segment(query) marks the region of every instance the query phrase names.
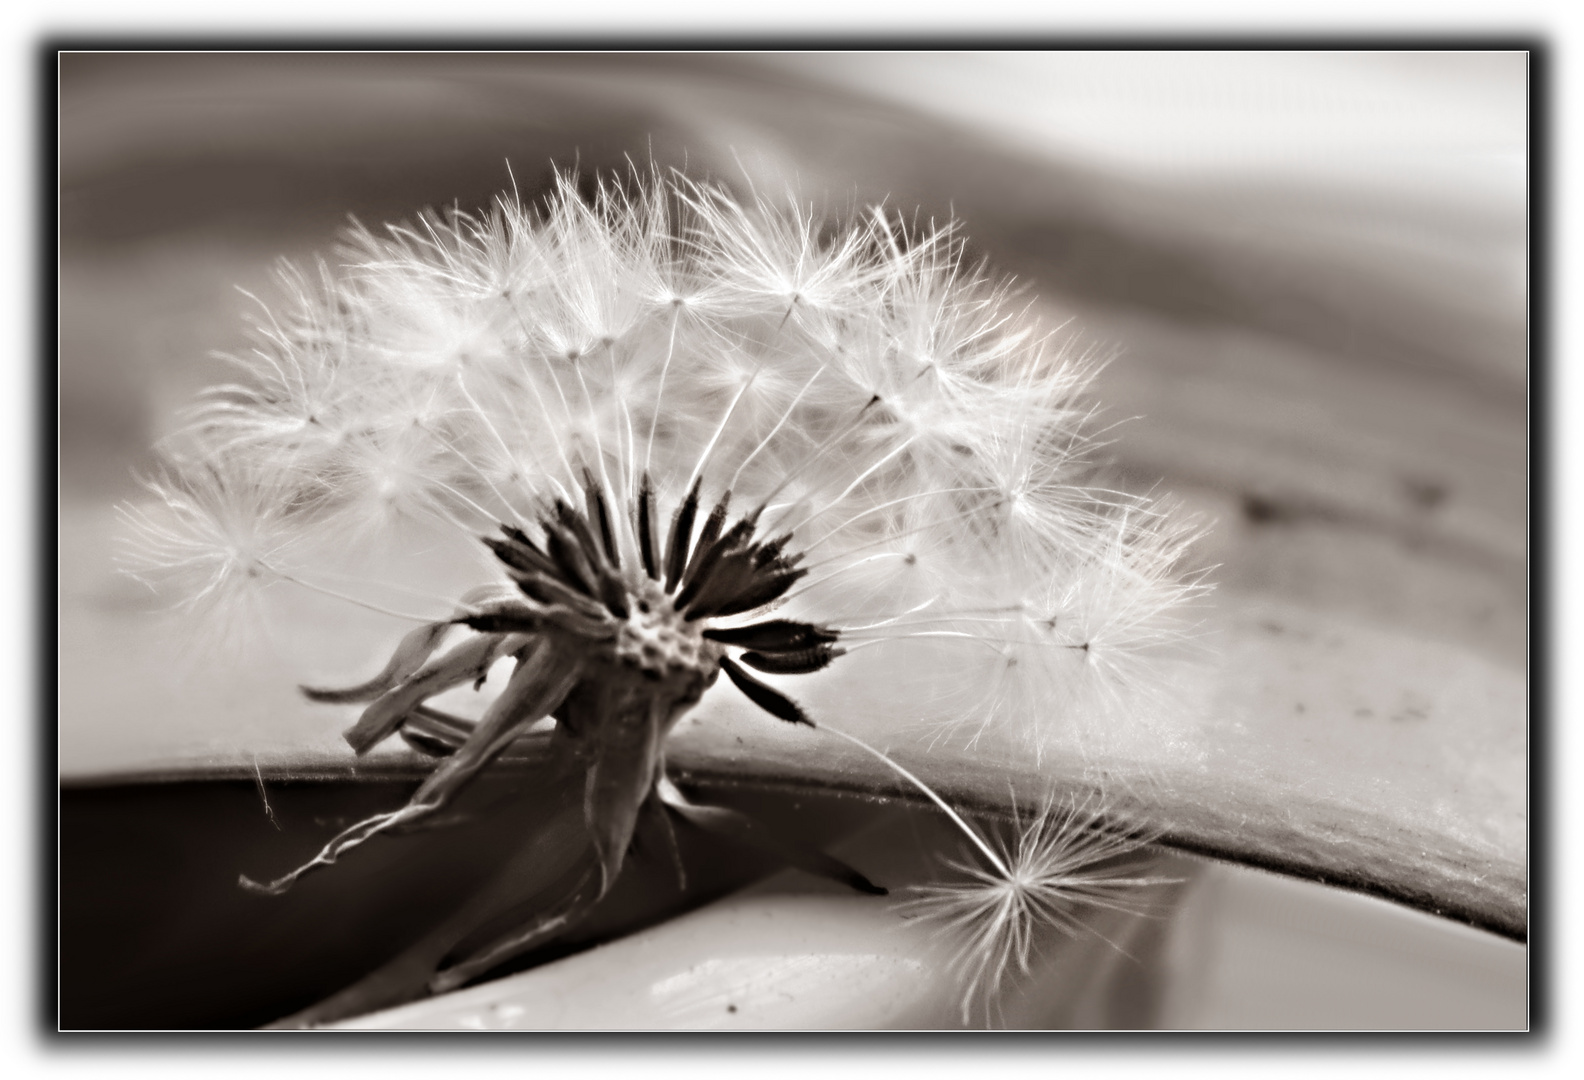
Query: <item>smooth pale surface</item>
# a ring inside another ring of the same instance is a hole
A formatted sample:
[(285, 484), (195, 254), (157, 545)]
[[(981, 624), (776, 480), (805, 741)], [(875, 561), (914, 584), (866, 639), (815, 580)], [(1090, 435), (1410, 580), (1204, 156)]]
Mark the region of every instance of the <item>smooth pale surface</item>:
[[(1121, 936), (1116, 918), (1102, 932), (1126, 944), (1127, 957), (1094, 940), (1056, 942), (1029, 977), (1010, 981), (1000, 1000), (1000, 1027), (1150, 1027), (1209, 1030), (1522, 1030), (1528, 1022), (1526, 949), (1510, 941), (1353, 894), (1226, 865), (1200, 864), (1187, 871), (1193, 880), (1160, 934)], [(951, 972), (949, 940), (937, 930), (904, 920), (885, 900), (799, 891), (799, 880), (783, 878), (768, 889), (757, 889), (605, 946), (515, 976), (338, 1024), (357, 1029), (714, 1029), (718, 1030), (931, 1029), (961, 1026), (960, 981)]]
[(372, 1028), (729, 1029), (930, 1026), (950, 1025), (955, 1007), (944, 974), (945, 958), (927, 934), (915, 932), (888, 915), (883, 901), (852, 901), (844, 897), (734, 898), (571, 960), (558, 962), (501, 982), (349, 1021), (345, 1027)]
[(1165, 966), (1169, 972), (1162, 998), (1160, 1025), (1167, 1028), (1218, 1029), (1461, 1030), (1524, 1030), (1528, 1023), (1528, 950), (1512, 941), (1374, 899), (1219, 863), (1199, 874), (1173, 919)]

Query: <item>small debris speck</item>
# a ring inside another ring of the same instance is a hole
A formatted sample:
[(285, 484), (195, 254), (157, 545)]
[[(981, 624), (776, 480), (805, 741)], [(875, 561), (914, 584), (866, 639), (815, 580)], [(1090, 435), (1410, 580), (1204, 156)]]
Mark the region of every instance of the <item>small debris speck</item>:
[(1409, 502), (1418, 508), (1427, 511), (1435, 509), (1445, 502), (1450, 493), (1448, 486), (1436, 481), (1416, 478), (1405, 478), (1403, 482), (1404, 493)]

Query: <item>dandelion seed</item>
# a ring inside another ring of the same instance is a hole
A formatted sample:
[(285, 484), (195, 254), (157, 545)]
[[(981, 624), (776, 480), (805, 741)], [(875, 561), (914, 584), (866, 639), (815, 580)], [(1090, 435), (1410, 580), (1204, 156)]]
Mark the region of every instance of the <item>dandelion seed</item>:
[(919, 790), (945, 814), (973, 850), (957, 860), (946, 860), (947, 880), (910, 887), (910, 898), (897, 906), (902, 915), (937, 924), (957, 940), (950, 964), (962, 983), (962, 1019), (968, 1025), (977, 1004), (991, 1016), (1012, 974), (1030, 975), (1030, 961), (1054, 933), (1070, 936), (1095, 933), (1081, 915), (1084, 908), (1102, 908), (1142, 917), (1149, 913), (1144, 891), (1178, 880), (1144, 873), (1148, 860), (1118, 861), (1143, 849), (1157, 838), (1154, 834), (1122, 826), (1106, 814), (1101, 801), (1058, 800), (1053, 794), (1026, 822), (1020, 818), (1014, 801), (1011, 821), (986, 830), (969, 822), (921, 779), (890, 756), (861, 739), (825, 723), (821, 729), (858, 746)]
[[(255, 889), (278, 893), (375, 837), (434, 816), (517, 738), (540, 738), (583, 779), (587, 871), (526, 924), (434, 975), (432, 987), (452, 986), (576, 923), (616, 880), (642, 814), (683, 815), (708, 828), (751, 833), (727, 811), (688, 804), (663, 783), (665, 735), (706, 693), (736, 693), (781, 722), (813, 722), (781, 682), (869, 662), (850, 654), (880, 644), (922, 665), (920, 647), (963, 646), (959, 671), (992, 670), (949, 721), (975, 740), (992, 731), (1039, 750), (1052, 738), (1052, 703), (1066, 726), (1126, 715), (1089, 706), (1097, 691), (1124, 700), (1142, 680), (1138, 659), (1179, 632), (1175, 611), (1199, 586), (1176, 570), (1189, 534), (1148, 500), (1086, 484), (1091, 358), (1044, 331), (982, 267), (966, 268), (955, 226), (911, 227), (884, 211), (837, 229), (799, 202), (737, 201), (722, 189), (675, 176), (602, 181), (586, 200), (568, 175), (539, 209), (503, 197), (483, 216), (453, 210), (380, 232), (354, 228), (340, 270), (282, 271), (285, 305), (258, 318), (239, 382), (207, 393), (163, 451), (168, 464), (143, 502), (126, 508), (128, 570), (174, 595), (196, 615), (236, 616), (260, 583), (328, 592), (380, 610), (314, 553), (368, 551), (420, 529), (451, 578), (472, 572), (454, 607), (386, 613), (410, 621), (384, 670), (352, 688), (306, 691), (326, 708), (359, 708), (346, 738), (358, 755), (395, 735), (438, 760), (410, 802), (346, 828), (304, 867)], [(975, 986), (1019, 959), (1033, 923), (1051, 917), (1065, 850), (1041, 832), (1004, 857), (979, 844), (1012, 900), (971, 908), (996, 929), (982, 937), (995, 958)], [(482, 679), (502, 659), (515, 669), (476, 724), (434, 709), (431, 697)], [(872, 890), (860, 873), (818, 853), (781, 852), (792, 862)], [(424, 580), (377, 584), (421, 596)]]
[(1054, 935), (1078, 936), (1096, 933), (1085, 920), (1085, 909), (1106, 909), (1136, 916), (1148, 915), (1147, 890), (1175, 883), (1177, 879), (1149, 873), (1148, 858), (1125, 859), (1140, 852), (1154, 838), (1108, 821), (1099, 802), (1051, 799), (1024, 821), (1015, 812), (1011, 823), (992, 830), (994, 849), (975, 834), (975, 852), (947, 863), (947, 879), (910, 888), (910, 898), (898, 907), (906, 915), (938, 925), (957, 941), (951, 964), (962, 983), (962, 1019), (968, 1024), (977, 1005), (989, 1015), (1013, 976), (1030, 974), (1030, 963)]
[(117, 506), (122, 528), (115, 557), (120, 569), (162, 595), (171, 596), (188, 620), (208, 626), (215, 640), (237, 642), (265, 618), (260, 594), (282, 578), (286, 569), (296, 564), (305, 544), (294, 520), (319, 492), (301, 490), (263, 471), (235, 464), (227, 467), (199, 460), (182, 469), (173, 465), (144, 482), (153, 498), (140, 503)]

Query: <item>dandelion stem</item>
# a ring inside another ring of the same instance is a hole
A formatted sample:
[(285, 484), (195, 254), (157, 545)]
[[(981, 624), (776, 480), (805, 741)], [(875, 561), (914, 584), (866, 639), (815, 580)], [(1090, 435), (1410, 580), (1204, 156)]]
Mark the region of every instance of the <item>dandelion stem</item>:
[(683, 489), (692, 490), (693, 486), (701, 477), (703, 472), (741, 401), (757, 377), (759, 372), (757, 368), (738, 390), (726, 412), (717, 426), (709, 442), (706, 446)]
[[(919, 499), (947, 495), (989, 491), (994, 489), (982, 486), (959, 486), (959, 487), (935, 489), (917, 492), (895, 498), (868, 508), (854, 515), (803, 547), (805, 553), (824, 543), (861, 520), (874, 514), (879, 513), (898, 505)], [(815, 514), (804, 520), (800, 525), (806, 524), (819, 515)]]
[(774, 528), (779, 531), (794, 532), (841, 504), (876, 472), (888, 464), (895, 458), (907, 450), (914, 438), (910, 436), (862, 472), (836, 497), (828, 500), (818, 509), (811, 511), (791, 527), (785, 527), (779, 523), (784, 520), (786, 515), (782, 516)]
[[(439, 594), (394, 581), (381, 581), (379, 587), (402, 593), (411, 598), (444, 606), (456, 606), (456, 597)], [(315, 573), (319, 577), (359, 585), (366, 585), (370, 583), (368, 576), (343, 573), (326, 568), (318, 568)], [(504, 596), (511, 596), (512, 592), (508, 586), (493, 586)], [(279, 573), (270, 568), (271, 573)]]
[(317, 593), (355, 605), (377, 613), (404, 620), (419, 623), (432, 623), (438, 621), (435, 617), (415, 615), (387, 608), (297, 577), (282, 571), (261, 560), (256, 564), (280, 579)]
[(1002, 859), (971, 825), (922, 780), (886, 754), (859, 738), (833, 727), (822, 721), (816, 726), (822, 730), (827, 731), (856, 745), (874, 756), (913, 784), (941, 809), (953, 822), (977, 847), (995, 869), (1005, 878), (1011, 879), (1012, 875), (1010, 870)]
[(884, 628), (894, 628), (898, 626), (921, 625), (943, 621), (998, 621), (983, 617), (1017, 612), (1024, 609), (1018, 604), (978, 608), (963, 608), (934, 614), (909, 622), (903, 621), (936, 603), (936, 598), (931, 598), (923, 603), (888, 619), (869, 624), (843, 628), (844, 635)]
[(842, 552), (805, 564), (809, 570), (819, 569), (858, 553), (885, 544), (910, 537), (971, 517), (982, 512), (977, 508), (971, 508), (955, 514), (880, 537), (867, 543), (851, 547)]
[[(482, 425), (489, 433), (501, 450), (505, 461), (510, 462), (514, 455), (489, 415), (479, 404), (466, 385), (462, 372), (458, 371), (456, 377), (459, 390), (477, 415)], [(508, 508), (521, 524), (524, 520), (512, 506), (510, 501), (499, 490), (485, 472), (470, 459), (447, 440), (442, 439), (459, 457), (466, 461)]]
[(661, 413), (661, 407), (666, 384), (666, 380), (675, 351), (677, 330), (681, 312), (681, 305), (677, 304), (672, 306), (672, 316), (667, 351), (659, 374), (654, 407), (646, 449), (644, 472), (648, 473), (651, 467), (653, 447), (656, 431)]
[(878, 396), (873, 396), (855, 415), (846, 425), (831, 435), (809, 455), (795, 467), (789, 470), (775, 488), (761, 500), (759, 507), (760, 513), (794, 480), (817, 461), (834, 445), (861, 424), (869, 409), (881, 400)]
[(821, 585), (842, 574), (859, 568), (870, 563), (886, 559), (907, 558), (909, 553), (900, 551), (892, 551), (869, 556), (846, 565), (810, 581), (785, 595), (782, 600), (789, 601)]
[(727, 490), (735, 490), (743, 471), (770, 442), (790, 418), (805, 393), (826, 369), (827, 365), (821, 365), (800, 389), (771, 430), (739, 465), (727, 486)]

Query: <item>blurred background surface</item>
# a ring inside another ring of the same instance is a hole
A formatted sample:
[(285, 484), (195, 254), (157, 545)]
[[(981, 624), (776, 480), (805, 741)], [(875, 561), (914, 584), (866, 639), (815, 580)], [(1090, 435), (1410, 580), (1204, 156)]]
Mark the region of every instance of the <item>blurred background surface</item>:
[[(1522, 938), (1527, 894), (1526, 573), (1526, 59), (1520, 54), (826, 54), (812, 55), (332, 55), (75, 54), (61, 58), (60, 564), (61, 770), (71, 783), (244, 768), (344, 770), (338, 720), (301, 707), (288, 672), (184, 669), (148, 630), (151, 602), (110, 564), (111, 509), (195, 390), (229, 375), (213, 353), (243, 349), (244, 290), (268, 298), (272, 260), (326, 253), (348, 214), (373, 225), (431, 206), (481, 207), (513, 182), (531, 199), (559, 164), (590, 172), (654, 160), (743, 189), (793, 190), (839, 210), (878, 202), (961, 219), (974, 248), (1027, 285), (1053, 323), (1068, 319), (1115, 357), (1094, 389), (1108, 419), (1125, 419), (1108, 451), (1126, 484), (1170, 491), (1217, 522), (1197, 553), (1219, 587), (1205, 635), (1218, 657), (1204, 688), (1190, 756), (1113, 763), (1163, 778), (1153, 809), (1204, 850), (1350, 882)], [(712, 714), (720, 731), (748, 734), (750, 754), (722, 755), (705, 736), (680, 740), (677, 759), (700, 771), (825, 770), (752, 724)], [(305, 628), (303, 648), (336, 650)]]

